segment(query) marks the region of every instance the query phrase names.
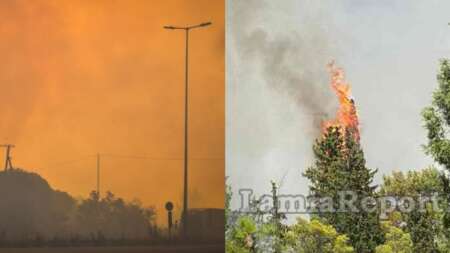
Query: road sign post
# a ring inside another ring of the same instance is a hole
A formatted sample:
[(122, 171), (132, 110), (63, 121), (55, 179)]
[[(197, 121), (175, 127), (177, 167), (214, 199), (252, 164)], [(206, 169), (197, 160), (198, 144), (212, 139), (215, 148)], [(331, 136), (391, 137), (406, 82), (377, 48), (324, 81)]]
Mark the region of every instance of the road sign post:
[(173, 218), (172, 212), (173, 208), (173, 203), (169, 201), (165, 204), (165, 207), (168, 212), (168, 230), (169, 240), (171, 240), (172, 235), (171, 231), (172, 232)]

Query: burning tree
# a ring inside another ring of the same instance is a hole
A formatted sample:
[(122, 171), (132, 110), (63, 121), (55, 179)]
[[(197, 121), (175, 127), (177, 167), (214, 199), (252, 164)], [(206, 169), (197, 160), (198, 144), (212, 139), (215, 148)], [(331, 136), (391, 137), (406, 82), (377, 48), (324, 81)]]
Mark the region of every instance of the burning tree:
[(337, 127), (342, 135), (344, 135), (346, 130), (350, 131), (352, 136), (355, 141), (359, 143), (360, 138), (359, 129), (359, 122), (354, 99), (351, 95), (351, 91), (349, 83), (346, 82), (344, 73), (343, 69), (339, 68), (335, 66), (334, 61), (327, 65), (331, 77), (331, 81), (330, 85), (335, 92), (338, 98), (339, 106), (335, 119), (329, 120), (322, 123), (323, 132), (326, 132), (328, 128), (333, 127)]
[[(357, 195), (356, 208), (361, 209), (359, 205), (361, 199), (374, 196), (376, 186), (372, 186), (373, 177), (376, 171), (366, 168), (364, 154), (360, 144), (359, 123), (355, 103), (351, 96), (350, 86), (345, 80), (343, 70), (332, 63), (329, 66), (331, 77), (331, 85), (339, 100), (339, 108), (335, 119), (323, 123), (323, 134), (316, 142), (313, 149), (316, 160), (314, 166), (308, 168), (304, 174), (311, 182), (310, 189), (312, 195), (318, 200), (319, 211), (322, 204), (319, 199), (328, 198), (332, 199), (332, 206), (334, 210), (339, 210), (339, 199), (342, 193), (350, 191)], [(316, 215), (326, 223), (334, 226), (339, 233), (347, 234), (356, 252), (373, 252), (376, 246), (383, 240), (377, 213), (364, 211), (354, 212), (349, 211), (341, 212), (332, 211), (330, 212), (320, 212)]]

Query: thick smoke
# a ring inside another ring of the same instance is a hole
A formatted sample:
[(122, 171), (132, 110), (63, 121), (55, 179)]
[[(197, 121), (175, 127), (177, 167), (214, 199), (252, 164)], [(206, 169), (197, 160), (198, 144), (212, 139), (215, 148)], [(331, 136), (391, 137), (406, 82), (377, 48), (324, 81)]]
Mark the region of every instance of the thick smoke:
[(312, 127), (317, 130), (320, 121), (333, 115), (333, 103), (335, 99), (328, 86), (328, 75), (326, 71), (326, 65), (335, 54), (330, 33), (331, 27), (322, 23), (322, 15), (325, 15), (318, 5), (311, 2), (304, 2), (302, 8), (310, 9), (313, 14), (299, 18), (298, 28), (288, 29), (283, 26), (283, 22), (279, 22), (279, 29), (285, 32), (274, 31), (270, 22), (270, 16), (265, 16), (264, 8), (271, 8), (269, 1), (233, 1), (231, 6), (229, 19), (234, 45), (240, 53), (239, 57), (246, 58), (252, 57), (253, 61), (261, 63), (260, 73), (266, 84), (287, 97), (294, 100), (305, 114), (311, 117)]
[(292, 194), (307, 192), (307, 180), (301, 177), (301, 170), (309, 166), (312, 155), (311, 145), (319, 134), (321, 121), (333, 117), (337, 107), (337, 101), (329, 85), (329, 77), (326, 65), (339, 55), (335, 45), (339, 41), (332, 40), (334, 31), (333, 22), (325, 22), (330, 10), (322, 8), (320, 4), (313, 1), (229, 1), (227, 8), (227, 115), (227, 171), (234, 194), (232, 206), (237, 209), (240, 202), (237, 190), (244, 188), (252, 188), (256, 195), (266, 193), (270, 190), (270, 181), (274, 180), (282, 185), (281, 192)]
[[(105, 177), (102, 186), (127, 199), (137, 197), (145, 203), (153, 203), (159, 212), (164, 212), (164, 203), (170, 200), (181, 204), (183, 155), (184, 113), (184, 42), (182, 33), (163, 29), (164, 25), (187, 25), (210, 20), (213, 26), (193, 32), (190, 41), (190, 115), (190, 154), (193, 159), (202, 158), (191, 163), (190, 186), (197, 186), (203, 200), (190, 203), (192, 207), (223, 207), (223, 185), (224, 127), (224, 1), (196, 0), (167, 0), (163, 1), (0, 1), (0, 53), (2, 57), (0, 72), (1, 101), (0, 144), (11, 143), (17, 147), (12, 152), (14, 166), (33, 169), (58, 187), (76, 195), (87, 195), (95, 184), (95, 159), (88, 159), (61, 167), (51, 165), (63, 161), (77, 160), (86, 155), (101, 153), (151, 157), (155, 159), (102, 158)], [(122, 172), (125, 165), (127, 169), (126, 181)], [(161, 218), (157, 222), (167, 222)]]

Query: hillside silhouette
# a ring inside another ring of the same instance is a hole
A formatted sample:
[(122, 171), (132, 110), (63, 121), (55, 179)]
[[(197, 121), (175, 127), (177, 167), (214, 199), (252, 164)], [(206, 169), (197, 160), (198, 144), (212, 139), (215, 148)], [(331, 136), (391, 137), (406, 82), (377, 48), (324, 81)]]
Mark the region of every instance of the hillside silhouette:
[(88, 198), (80, 200), (76, 200), (67, 193), (52, 189), (48, 182), (38, 174), (19, 169), (15, 169), (0, 172), (0, 190), (1, 194), (0, 209), (0, 245), (13, 244), (17, 242), (35, 242), (62, 241), (76, 243), (76, 242), (116, 240), (140, 240), (154, 238), (156, 229), (153, 222), (155, 215), (154, 208), (143, 208), (138, 201), (128, 202), (116, 197), (108, 191), (102, 199), (96, 192), (92, 192)]
[(41, 237), (50, 237), (62, 233), (68, 229), (70, 213), (76, 209), (76, 202), (69, 194), (52, 189), (46, 180), (37, 174), (17, 169), (0, 172), (0, 190), (1, 194), (0, 209), (0, 239), (10, 241), (35, 239)]

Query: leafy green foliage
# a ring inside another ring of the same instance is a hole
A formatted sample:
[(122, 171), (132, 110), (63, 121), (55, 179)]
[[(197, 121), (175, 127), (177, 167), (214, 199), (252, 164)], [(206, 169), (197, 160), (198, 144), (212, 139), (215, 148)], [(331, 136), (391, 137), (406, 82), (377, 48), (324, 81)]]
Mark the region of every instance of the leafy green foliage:
[(257, 231), (256, 224), (252, 218), (248, 216), (241, 216), (238, 220), (234, 226), (230, 227), (230, 231), (226, 231), (229, 236), (226, 241), (226, 253), (247, 253), (254, 252), (254, 235)]
[(309, 222), (301, 218), (298, 218), (297, 223), (289, 228), (289, 229), (286, 233), (286, 247), (296, 252), (303, 253), (314, 253), (318, 252), (329, 253), (350, 253), (354, 252), (353, 247), (349, 245), (347, 235), (341, 235), (330, 225), (323, 224), (319, 220), (315, 219)]
[(394, 226), (389, 222), (383, 222), (382, 225), (386, 240), (385, 243), (376, 247), (376, 253), (413, 253), (413, 244), (410, 235), (399, 228)]
[(353, 247), (349, 244), (347, 236), (337, 233), (335, 229), (330, 225), (323, 224), (318, 220), (313, 220), (309, 222), (301, 218), (298, 219), (297, 223), (282, 230), (280, 245), (275, 245), (278, 238), (274, 238), (279, 235), (277, 232), (277, 226), (272, 222), (260, 223), (256, 223), (252, 217), (243, 215), (239, 218), (235, 225), (230, 227), (228, 232), (229, 236), (226, 241), (226, 253), (246, 253), (259, 252), (263, 253), (270, 252), (287, 252), (310, 253), (322, 252), (323, 253), (354, 253)]
[[(431, 208), (432, 203), (427, 203), (423, 212), (419, 210), (420, 206), (416, 206), (412, 212), (401, 212), (397, 210), (390, 215), (390, 219), (392, 223), (397, 225), (404, 224), (406, 232), (408, 232), (413, 243), (413, 252), (437, 252), (438, 246), (436, 242), (438, 237), (442, 236), (443, 230), (441, 219), (443, 214)], [(434, 168), (429, 168), (421, 171), (410, 171), (406, 173), (400, 172), (394, 172), (389, 176), (384, 176), (384, 182), (381, 187), (380, 192), (381, 195), (396, 196), (407, 196), (415, 199), (417, 205), (419, 205), (419, 197), (428, 196), (434, 193), (442, 193), (443, 187), (439, 171)], [(442, 203), (443, 207), (446, 203)]]
[[(422, 115), (425, 124), (424, 125), (428, 133), (428, 143), (424, 146), (426, 153), (432, 156), (434, 160), (443, 166), (447, 172), (450, 172), (450, 141), (448, 135), (450, 124), (450, 63), (449, 59), (442, 59), (440, 65), (440, 69), (437, 76), (438, 88), (434, 91), (431, 106), (427, 107), (423, 110)], [(441, 173), (441, 179), (443, 186), (443, 194), (446, 198), (447, 203), (450, 203), (450, 180), (447, 173)], [(450, 240), (450, 214), (447, 210), (442, 217), (442, 224), (443, 224), (447, 241)]]
[(272, 200), (273, 208), (268, 211), (263, 211), (259, 208), (261, 203), (257, 200), (252, 201), (251, 205), (256, 212), (246, 215), (240, 215), (235, 212), (230, 212), (229, 220), (230, 224), (225, 232), (226, 238), (226, 246), (227, 252), (273, 252), (277, 253), (282, 252), (285, 247), (285, 240), (284, 236), (287, 226), (282, 224), (282, 219), (284, 219), (284, 215), (278, 212), (278, 196), (276, 184), (272, 182)]
[(383, 176), (383, 183), (380, 188), (380, 195), (401, 196), (415, 196), (424, 195), (443, 192), (443, 187), (442, 182), (440, 178), (440, 172), (435, 168), (431, 167), (423, 170), (417, 171), (409, 171), (406, 173), (398, 171), (394, 172), (390, 175)]
[(437, 76), (438, 84), (438, 88), (434, 91), (433, 96), (432, 105), (423, 110), (422, 114), (428, 134), (428, 142), (425, 146), (426, 153), (430, 155), (448, 170), (450, 170), (450, 141), (446, 135), (450, 122), (450, 64), (449, 60), (442, 60), (441, 63), (440, 70)]

